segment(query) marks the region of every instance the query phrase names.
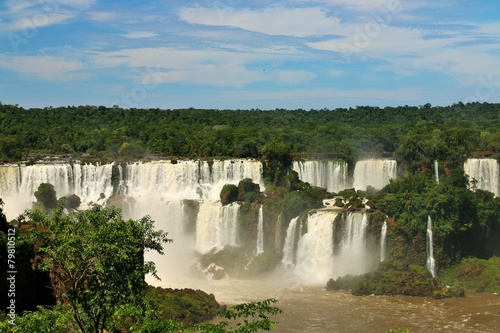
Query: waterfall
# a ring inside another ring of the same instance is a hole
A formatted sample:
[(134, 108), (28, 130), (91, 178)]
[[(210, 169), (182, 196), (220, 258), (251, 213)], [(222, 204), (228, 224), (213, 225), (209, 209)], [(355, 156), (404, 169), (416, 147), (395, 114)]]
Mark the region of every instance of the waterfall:
[(322, 283), (332, 276), (333, 270), (333, 224), (336, 214), (327, 212), (318, 212), (308, 217), (307, 222), (307, 232), (300, 239), (297, 246), (296, 263), (294, 269), (295, 273), (307, 283)]
[(201, 202), (196, 224), (196, 249), (201, 253), (206, 253), (213, 249), (219, 250), (228, 245), (237, 246), (237, 242), (238, 220), (239, 204), (235, 203), (226, 206), (222, 206), (221, 202)]
[(264, 241), (263, 212), (263, 206), (261, 205), (259, 209), (258, 218), (257, 236), (256, 245), (256, 249), (255, 254), (258, 255), (262, 254), (264, 251)]
[(433, 251), (433, 239), (432, 224), (432, 220), (430, 216), (430, 214), (428, 217), (426, 239), (427, 264), (427, 268), (433, 277), (436, 277), (436, 272), (435, 261)]
[(390, 179), (395, 179), (397, 176), (397, 163), (395, 160), (387, 159), (370, 159), (358, 161), (356, 164), (354, 171), (354, 178), (353, 187), (357, 190), (366, 191), (368, 186), (370, 186), (377, 190), (381, 189), (388, 184)]
[(435, 179), (438, 184), (439, 184), (439, 168), (438, 161), (436, 160), (434, 160), (434, 167)]
[(214, 160), (211, 165), (205, 161), (187, 160), (174, 163), (170, 161), (158, 161), (145, 163), (139, 162), (126, 165), (127, 173), (126, 180), (129, 196), (156, 196), (165, 200), (174, 200), (179, 198), (201, 200), (210, 200), (215, 201), (219, 199), (220, 191), (225, 184), (237, 184), (241, 179), (250, 178), (263, 187), (262, 166), (260, 162), (251, 160), (228, 160), (222, 161)]
[(81, 208), (86, 208), (90, 202), (101, 203), (101, 194), (108, 199), (113, 193), (113, 187), (111, 181), (112, 177), (112, 164), (97, 165), (87, 164), (86, 165), (63, 163), (56, 164), (37, 164), (28, 166), (22, 165), (17, 166), (9, 165), (0, 166), (0, 197), (5, 201), (5, 208), (8, 218), (13, 218), (27, 209), (31, 208), (32, 202), (36, 200), (34, 193), (38, 188), (41, 183), (49, 183), (53, 185), (57, 196), (61, 197), (68, 194), (75, 194), (80, 197), (82, 204)]
[(384, 222), (381, 229), (380, 246), (380, 261), (382, 261), (386, 260), (387, 242), (386, 238), (387, 234), (387, 221), (384, 221)]
[(296, 240), (297, 228), (299, 217), (296, 217), (291, 220), (287, 229), (283, 251), (283, 255), (282, 262), (283, 266), (288, 267), (292, 267), (295, 263), (295, 248)]
[(283, 219), (284, 221), (283, 213), (280, 213), (278, 216), (275, 229), (275, 251), (277, 252), (281, 250), (282, 246), (282, 229)]
[(347, 163), (343, 161), (338, 160), (334, 161), (293, 161), (293, 170), (297, 172), (301, 180), (315, 186), (326, 188), (330, 192), (338, 192), (348, 187), (348, 171)]
[(370, 268), (370, 259), (371, 255), (366, 246), (366, 239), (368, 227), (368, 216), (364, 213), (347, 213), (336, 223), (337, 212), (327, 211), (317, 211), (307, 217), (307, 231), (304, 235), (297, 234), (299, 219), (295, 218), (290, 223), (287, 231), (283, 253), (282, 266), (295, 274), (304, 283), (312, 284), (325, 282), (328, 278), (342, 276), (349, 274), (357, 275), (368, 272)]
[(469, 177), (471, 187), (475, 186), (476, 188), (488, 191), (494, 193), (496, 197), (500, 196), (500, 184), (499, 180), (500, 176), (500, 170), (499, 163), (494, 159), (481, 159), (471, 158), (466, 160), (464, 164), (464, 171)]
[(368, 261), (369, 253), (366, 247), (366, 239), (368, 228), (368, 215), (365, 213), (348, 213), (343, 215), (343, 220), (339, 228), (336, 225), (336, 239), (339, 239), (338, 250), (335, 256), (335, 265), (334, 276), (343, 276), (348, 274), (355, 275), (366, 273), (368, 270)]

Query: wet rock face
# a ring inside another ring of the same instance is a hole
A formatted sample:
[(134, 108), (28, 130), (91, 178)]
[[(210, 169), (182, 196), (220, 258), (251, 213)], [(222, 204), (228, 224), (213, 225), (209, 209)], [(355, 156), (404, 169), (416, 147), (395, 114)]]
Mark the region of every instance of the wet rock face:
[(211, 263), (206, 270), (208, 276), (209, 275), (210, 276), (212, 280), (220, 280), (226, 277), (226, 274), (224, 268), (216, 265), (217, 264)]

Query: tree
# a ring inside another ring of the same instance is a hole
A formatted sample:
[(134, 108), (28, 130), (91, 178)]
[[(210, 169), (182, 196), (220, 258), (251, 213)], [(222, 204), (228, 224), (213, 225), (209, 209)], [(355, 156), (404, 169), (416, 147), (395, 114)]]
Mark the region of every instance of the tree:
[(238, 200), (238, 196), (239, 192), (237, 186), (233, 184), (225, 184), (222, 189), (220, 195), (220, 199), (222, 204), (225, 205), (229, 204)]
[(272, 142), (265, 145), (262, 149), (261, 153), (265, 158), (265, 169), (264, 171), (268, 178), (272, 182), (276, 185), (284, 185), (284, 178), (291, 165), (292, 161), (291, 155), (292, 147), (288, 143), (280, 142)]
[(35, 208), (39, 208), (48, 210), (49, 209), (53, 209), (57, 207), (58, 203), (55, 190), (53, 185), (49, 183), (41, 183), (38, 188), (34, 193), (35, 197), (37, 201), (34, 205)]
[(26, 212), (24, 219), (33, 226), (29, 232), (29, 238), (38, 254), (35, 261), (39, 268), (50, 273), (55, 295), (58, 300), (70, 306), (75, 321), (81, 332), (104, 332), (118, 307), (125, 304), (135, 304), (141, 301), (145, 274), (151, 273), (156, 277), (154, 262), (144, 262), (143, 255), (145, 250), (153, 250), (163, 254), (163, 242), (168, 242), (167, 233), (163, 231), (154, 231), (153, 221), (147, 216), (139, 220), (124, 220), (117, 208), (103, 208), (96, 205), (85, 211), (81, 211), (68, 215), (63, 215), (63, 208), (59, 206), (53, 215), (36, 210)]

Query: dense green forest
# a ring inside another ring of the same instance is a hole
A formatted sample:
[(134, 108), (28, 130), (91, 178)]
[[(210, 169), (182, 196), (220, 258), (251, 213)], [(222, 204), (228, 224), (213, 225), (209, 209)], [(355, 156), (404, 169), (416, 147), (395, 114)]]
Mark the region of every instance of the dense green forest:
[(295, 110), (203, 110), (191, 108), (174, 110), (109, 108), (102, 106), (71, 106), (54, 108), (30, 109), (0, 103), (0, 158), (5, 161), (24, 159), (41, 154), (65, 154), (89, 156), (96, 159), (135, 159), (147, 156), (203, 158), (210, 157), (261, 157), (271, 143), (283, 143), (291, 153), (329, 153), (350, 162), (365, 154), (388, 154), (411, 162), (437, 159), (442, 160), (457, 161), (474, 151), (491, 152), (497, 157), (500, 150), (500, 105), (485, 103), (456, 104), (444, 107), (433, 107), (429, 104), (421, 106), (380, 107), (362, 106), (347, 109)]

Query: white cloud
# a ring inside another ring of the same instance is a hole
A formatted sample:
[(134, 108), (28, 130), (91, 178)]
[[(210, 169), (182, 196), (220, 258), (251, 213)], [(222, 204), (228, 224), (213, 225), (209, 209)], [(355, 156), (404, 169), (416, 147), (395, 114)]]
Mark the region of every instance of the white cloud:
[(16, 72), (26, 78), (30, 79), (34, 78), (54, 82), (60, 82), (69, 81), (77, 79), (83, 79), (89, 76), (78, 71), (84, 69), (83, 64), (79, 61), (65, 59), (60, 57), (50, 56), (19, 56), (13, 57), (0, 54), (0, 68)]
[(149, 38), (153, 37), (158, 36), (158, 34), (153, 32), (143, 31), (131, 31), (127, 33), (122, 35), (123, 37), (132, 39), (136, 39)]
[[(320, 3), (324, 6), (332, 8), (338, 7), (344, 9), (371, 14), (381, 11), (397, 12), (411, 10), (423, 7), (439, 7), (450, 6), (450, 3), (442, 3), (438, 1), (428, 0), (317, 0), (313, 3)], [(294, 0), (293, 2), (304, 5), (308, 5), (313, 1), (309, 0)]]
[(65, 0), (43, 1), (21, 0), (7, 0), (5, 3), (7, 10), (0, 14), (0, 18), (3, 23), (1, 29), (9, 31), (28, 31), (32, 29), (59, 24), (77, 17), (81, 14), (81, 11), (89, 9), (95, 2), (95, 0)]
[(17, 31), (19, 30), (28, 31), (38, 28), (52, 25), (64, 22), (75, 17), (75, 15), (67, 13), (40, 13), (18, 19), (10, 25), (10, 30)]
[(55, 2), (59, 3), (59, 4), (68, 6), (80, 9), (88, 9), (93, 6), (96, 2), (98, 0), (56, 0)]
[[(97, 53), (92, 56), (93, 65), (100, 68), (121, 66), (131, 68), (159, 68), (168, 73), (165, 78), (165, 82), (183, 82), (188, 83), (221, 86), (242, 87), (250, 82), (267, 81), (285, 84), (305, 82), (316, 77), (313, 73), (303, 70), (286, 70), (272, 67), (265, 69), (261, 66), (256, 66), (251, 64), (264, 62), (275, 64), (281, 60), (281, 55), (269, 53), (237, 52), (214, 50), (188, 50), (163, 47), (165, 48), (150, 48), (132, 49), (103, 53)], [(135, 80), (139, 82), (142, 78), (138, 75)]]
[(424, 94), (419, 88), (403, 89), (351, 89), (345, 90), (329, 88), (319, 88), (315, 89), (302, 89), (276, 90), (265, 92), (254, 92), (250, 91), (236, 92), (222, 92), (223, 100), (232, 100), (237, 102), (244, 101), (261, 101), (265, 100), (278, 101), (284, 101), (288, 102), (302, 100), (322, 100), (326, 107), (326, 101), (338, 101), (338, 105), (348, 102), (352, 107), (354, 101), (359, 101), (362, 103), (368, 100), (373, 101), (385, 101), (392, 102), (396, 104), (403, 103), (407, 103), (420, 100)]
[(182, 9), (179, 14), (181, 19), (189, 23), (216, 26), (229, 26), (239, 28), (250, 31), (273, 35), (293, 36), (300, 37), (330, 34), (338, 25), (340, 21), (338, 18), (328, 16), (326, 12), (321, 8), (317, 7), (309, 8), (297, 8), (269, 7), (259, 10), (254, 10), (246, 8), (232, 8), (227, 10), (222, 13), (213, 8), (194, 7)]
[[(371, 59), (379, 59), (389, 64), (380, 67), (402, 75), (413, 75), (426, 71), (440, 73), (453, 76), (460, 80), (464, 79), (464, 76), (471, 75), (475, 76), (489, 72), (500, 65), (500, 61), (494, 56), (485, 51), (489, 46), (473, 45), (463, 46), (462, 44), (474, 41), (472, 37), (459, 34), (455, 32), (443, 31), (430, 31), (419, 29), (412, 29), (389, 26), (380, 26), (378, 33), (369, 36), (363, 26), (354, 25), (348, 29), (354, 33), (338, 39), (331, 39), (326, 41), (307, 43), (311, 48), (335, 52), (343, 55), (347, 62)], [(432, 37), (441, 34), (447, 37), (436, 38)]]
[(102, 22), (109, 22), (117, 20), (122, 16), (121, 14), (116, 12), (110, 11), (88, 11), (85, 16), (87, 20)]

